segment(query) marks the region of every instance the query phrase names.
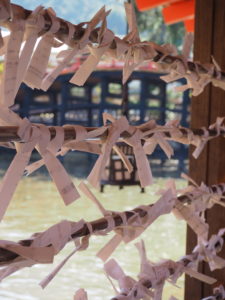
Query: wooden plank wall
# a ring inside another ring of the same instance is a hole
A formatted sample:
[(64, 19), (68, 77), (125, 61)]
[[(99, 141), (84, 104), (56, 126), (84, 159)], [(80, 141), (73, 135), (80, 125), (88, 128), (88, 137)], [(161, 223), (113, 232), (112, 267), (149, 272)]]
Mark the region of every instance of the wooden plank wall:
[[(225, 0), (196, 0), (196, 15), (194, 53), (194, 59), (203, 63), (211, 62), (211, 54), (225, 71)], [(225, 138), (218, 138), (210, 142), (198, 159), (196, 160), (190, 155), (190, 176), (198, 183), (204, 182), (210, 184), (225, 182)], [(191, 127), (195, 128), (203, 126), (207, 126), (215, 122), (217, 116), (225, 116), (225, 92), (218, 88), (215, 88), (209, 85), (202, 94), (192, 99), (191, 114)], [(212, 288), (187, 276), (185, 284), (185, 300), (196, 300), (208, 296), (212, 292)], [(225, 208), (215, 206), (212, 210), (208, 211), (206, 217), (207, 221), (210, 225), (210, 235), (217, 232), (219, 228), (225, 227)], [(207, 274), (211, 274), (221, 282), (225, 284), (225, 271), (210, 272), (206, 263), (200, 265), (200, 270)], [(196, 238), (193, 232), (188, 227), (187, 234), (187, 253), (191, 252), (196, 243)], [(225, 257), (225, 250), (223, 250), (223, 257)]]

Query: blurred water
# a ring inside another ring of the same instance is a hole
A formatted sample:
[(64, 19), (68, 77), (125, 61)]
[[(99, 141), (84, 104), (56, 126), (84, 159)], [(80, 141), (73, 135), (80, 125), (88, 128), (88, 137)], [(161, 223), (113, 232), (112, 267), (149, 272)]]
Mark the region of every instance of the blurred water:
[[(102, 270), (103, 264), (94, 254), (112, 237), (110, 233), (107, 237), (95, 236), (91, 238), (89, 248), (83, 252), (76, 253), (44, 291), (38, 284), (74, 247), (73, 243), (68, 244), (56, 258), (53, 265), (38, 265), (31, 268), (24, 269), (7, 278), (1, 283), (0, 296), (1, 300), (72, 300), (75, 292), (78, 288), (86, 288), (90, 299), (110, 299), (114, 294), (112, 289)], [(27, 238), (34, 232), (43, 231), (55, 223), (65, 219), (76, 221), (82, 218), (89, 221), (102, 217), (91, 201), (85, 198), (81, 198), (68, 207), (65, 207), (52, 182), (40, 177), (32, 177), (21, 180), (5, 217), (1, 225), (1, 238), (14, 241)], [(159, 218), (142, 236), (146, 244), (148, 258), (156, 262), (162, 258), (179, 259), (185, 252), (185, 226), (184, 222), (176, 220), (173, 215), (167, 215)], [(96, 192), (96, 196), (102, 202), (106, 209), (118, 211), (131, 209), (141, 204), (148, 204), (155, 201), (159, 196), (153, 194), (159, 189), (164, 187), (166, 179), (156, 179), (154, 185), (146, 189), (146, 193), (141, 195), (139, 186), (127, 187), (122, 190), (112, 186), (107, 186), (103, 194)], [(127, 245), (121, 244), (113, 256), (121, 265), (126, 273), (135, 278), (139, 270), (139, 258), (135, 245), (132, 243)], [(172, 294), (179, 299), (183, 299), (183, 277), (179, 282), (180, 288), (167, 284), (163, 299), (168, 299)], [(181, 180), (176, 180), (178, 189), (184, 186), (185, 182)], [(79, 182), (74, 178), (75, 183)]]

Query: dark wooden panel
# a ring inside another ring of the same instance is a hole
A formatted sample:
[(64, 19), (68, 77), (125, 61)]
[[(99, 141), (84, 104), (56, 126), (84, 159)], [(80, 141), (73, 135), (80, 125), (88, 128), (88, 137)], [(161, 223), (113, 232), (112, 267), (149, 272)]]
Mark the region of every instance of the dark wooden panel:
[[(194, 50), (194, 60), (202, 62), (211, 62), (212, 44), (213, 11), (213, 0), (196, 0), (196, 14)], [(201, 95), (192, 98), (191, 107), (191, 128), (197, 128), (209, 125), (210, 117), (210, 112), (209, 108), (210, 104), (211, 86), (208, 86)], [(207, 146), (196, 161), (191, 155), (193, 151), (192, 146), (190, 149), (190, 169), (189, 174), (197, 183), (201, 183), (201, 181), (207, 182), (207, 170), (208, 150)], [(185, 300), (201, 299), (203, 290), (202, 283), (186, 275), (185, 286)], [(187, 230), (187, 241), (186, 252), (190, 254), (197, 243), (196, 236), (189, 227)], [(199, 270), (203, 271), (205, 266), (201, 265)]]
[[(223, 70), (225, 69), (225, 0), (215, 0), (214, 3), (214, 16), (213, 39), (213, 48), (212, 54)], [(208, 166), (207, 165), (208, 170), (207, 175), (208, 183), (211, 184), (225, 182), (225, 138), (217, 138), (209, 143)], [(225, 91), (214, 87), (211, 89), (210, 106), (210, 122), (214, 123), (218, 115), (219, 116), (225, 116)], [(210, 235), (218, 232), (219, 228), (225, 227), (225, 209), (220, 206), (216, 206), (211, 210), (207, 212), (207, 221), (210, 225)], [(221, 282), (225, 283), (225, 270), (220, 270), (213, 272), (213, 273), (209, 271), (208, 266), (205, 266), (205, 273), (210, 274)], [(212, 289), (209, 285), (204, 285), (203, 296), (207, 296), (211, 294)], [(224, 250), (222, 255), (225, 259), (225, 251)]]

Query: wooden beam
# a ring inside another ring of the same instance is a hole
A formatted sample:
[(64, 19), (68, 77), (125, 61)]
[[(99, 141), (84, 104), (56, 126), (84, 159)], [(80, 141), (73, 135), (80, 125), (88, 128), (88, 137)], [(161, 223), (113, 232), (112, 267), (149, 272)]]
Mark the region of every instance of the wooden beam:
[(194, 32), (195, 20), (194, 18), (186, 20), (185, 19), (184, 24), (185, 28), (187, 32)]
[[(222, 69), (225, 67), (225, 57), (224, 53), (225, 43), (225, 0), (213, 0), (213, 14), (214, 12), (213, 20), (212, 53), (211, 53)], [(219, 138), (216, 142), (212, 141), (209, 145), (208, 162), (207, 183), (213, 183), (225, 181), (225, 139), (221, 139)], [(214, 122), (217, 116), (225, 116), (225, 92), (212, 86), (210, 93), (210, 108), (209, 106), (210, 114), (210, 118), (209, 122)], [(207, 212), (206, 219), (210, 226), (210, 230), (209, 235), (214, 234), (219, 230), (217, 229), (225, 227), (225, 209), (216, 206)], [(205, 273), (210, 274), (214, 277), (225, 286), (225, 270), (223, 269), (212, 272), (209, 271), (207, 263), (205, 266)], [(205, 297), (209, 295), (212, 291), (211, 286), (203, 285), (203, 296)], [(224, 250), (220, 255), (221, 257), (225, 258)], [(208, 9), (205, 5), (204, 10)], [(207, 31), (204, 32), (207, 34)]]
[(145, 11), (156, 7), (160, 5), (164, 5), (172, 3), (178, 0), (136, 0), (136, 4), (139, 11)]
[[(194, 59), (204, 62), (211, 62), (213, 25), (211, 21), (213, 17), (213, 0), (196, 0), (195, 19), (195, 28), (194, 51)], [(209, 109), (211, 85), (208, 85), (205, 89), (203, 93), (196, 97), (192, 97), (191, 102), (191, 126), (197, 127), (202, 126), (208, 127), (210, 124)], [(189, 174), (199, 185), (202, 181), (207, 183), (207, 170), (208, 150), (208, 146), (207, 146), (196, 161), (191, 154), (194, 148), (190, 147), (189, 156), (190, 160)], [(185, 277), (185, 300), (202, 299), (203, 288), (203, 284), (199, 281), (188, 276)], [(195, 234), (189, 226), (187, 229), (187, 233), (186, 254), (190, 253), (198, 241)], [(202, 264), (199, 269), (200, 272), (204, 270), (204, 266)]]
[[(221, 68), (225, 68), (225, 58), (224, 54), (225, 42), (225, 0), (196, 0), (195, 23), (195, 32), (194, 55), (194, 60), (211, 63), (211, 54), (219, 64)], [(200, 184), (202, 180), (207, 184), (215, 183), (225, 181), (225, 139), (219, 139), (216, 141), (211, 141), (197, 160), (190, 156), (190, 176)], [(202, 94), (197, 97), (193, 97), (191, 108), (191, 126), (195, 127), (206, 126), (215, 121), (217, 116), (225, 116), (225, 92), (209, 85)], [(191, 278), (187, 276), (185, 286), (185, 300), (202, 299), (212, 294), (212, 287)], [(210, 227), (209, 235), (216, 233), (218, 229), (225, 227), (225, 208), (215, 206), (215, 207), (208, 211), (206, 215), (206, 220)], [(201, 267), (200, 271), (215, 278), (220, 282), (225, 284), (225, 270), (218, 270), (211, 273), (206, 262)], [(188, 229), (187, 240), (187, 254), (196, 242), (196, 237), (190, 229)], [(224, 250), (219, 256), (225, 257)]]
[(167, 25), (172, 24), (182, 21), (183, 21), (187, 19), (194, 18), (195, 12), (195, 0), (185, 0), (175, 3), (174, 3), (166, 7), (164, 7), (162, 13), (163, 13), (164, 21)]

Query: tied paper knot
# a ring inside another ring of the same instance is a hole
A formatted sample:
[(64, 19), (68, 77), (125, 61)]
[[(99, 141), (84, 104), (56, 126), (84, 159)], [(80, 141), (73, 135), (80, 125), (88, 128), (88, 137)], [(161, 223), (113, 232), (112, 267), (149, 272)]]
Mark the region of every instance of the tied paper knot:
[(203, 299), (201, 300), (217, 300), (219, 299), (224, 300), (225, 298), (225, 290), (223, 286), (224, 285), (221, 285), (213, 289), (213, 296), (210, 296)]
[(14, 90), (12, 96), (14, 97), (11, 99), (14, 103), (14, 100), (21, 84), (24, 79), (25, 81), (26, 74), (28, 70), (29, 66), (36, 43), (39, 36), (42, 32), (44, 28), (45, 24), (44, 16), (43, 15), (45, 11), (44, 10), (42, 6), (39, 6), (30, 14), (25, 23), (25, 28), (24, 35), (23, 39), (25, 39), (25, 42), (18, 59), (18, 64), (16, 72), (16, 81), (14, 85)]
[[(200, 186), (198, 187), (193, 187), (193, 191), (189, 194), (186, 195), (193, 200), (190, 206), (196, 213), (203, 213), (206, 209), (210, 209), (215, 203), (219, 204), (220, 203), (219, 199), (220, 201), (221, 194), (215, 193), (207, 186), (202, 182)], [(188, 195), (192, 194), (191, 195), (191, 196)]]
[[(103, 230), (94, 232), (94, 234), (99, 235), (105, 235), (109, 232), (111, 232), (116, 225), (113, 217), (115, 214), (116, 213), (111, 211), (105, 210), (105, 209), (101, 203), (95, 196), (84, 182), (81, 182), (78, 187), (85, 195), (88, 198), (94, 203), (105, 218), (105, 219), (107, 222), (107, 227)], [(93, 233), (91, 227), (91, 232), (89, 228), (89, 232)]]
[[(187, 274), (209, 284), (213, 284), (217, 281), (215, 279), (200, 273), (196, 271), (198, 264), (200, 260), (198, 253), (194, 252), (190, 255), (187, 255), (176, 262), (169, 260), (163, 260), (158, 263), (154, 263), (147, 259), (145, 246), (143, 241), (138, 242), (140, 243), (135, 244), (139, 252), (140, 258), (140, 271), (138, 276), (139, 280), (134, 285), (127, 296), (123, 298), (116, 297), (112, 299), (141, 299), (150, 295), (150, 299), (158, 300), (162, 300), (162, 294), (165, 282), (167, 281), (174, 285), (179, 277), (185, 272)], [(142, 295), (138, 294), (138, 287), (144, 288)]]
[(136, 68), (142, 64), (146, 58), (151, 59), (156, 55), (156, 52), (153, 47), (150, 46), (148, 42), (130, 42), (128, 45), (128, 49), (122, 56), (124, 57), (125, 61), (123, 69), (123, 84), (126, 83), (126, 82), (134, 70)]
[(107, 29), (107, 25), (106, 18), (110, 11), (106, 11), (104, 16), (102, 16), (102, 23), (100, 28), (98, 32), (97, 31), (98, 37), (97, 36), (98, 46), (88, 45), (89, 50), (91, 54), (89, 56), (86, 60), (71, 79), (70, 82), (77, 85), (81, 86), (85, 83), (87, 79), (96, 67), (103, 55), (106, 53), (110, 46), (114, 38), (114, 33), (111, 31)]
[(212, 130), (216, 130), (216, 136), (218, 136), (222, 133), (220, 132), (225, 130), (225, 126), (223, 125), (224, 121), (224, 117), (217, 117), (216, 122), (208, 127), (210, 128), (208, 129)]
[(192, 71), (188, 70), (187, 74), (183, 77), (185, 77), (187, 81), (187, 85), (183, 85), (183, 86), (177, 88), (177, 91), (181, 91), (182, 92), (190, 88), (192, 91), (193, 96), (197, 96), (202, 93), (205, 87), (211, 80), (209, 80), (208, 76), (204, 74), (204, 75), (201, 74), (199, 70), (198, 63), (194, 61), (195, 69), (196, 70)]
[(43, 6), (38, 6), (29, 16), (26, 21), (26, 27), (25, 36), (27, 36), (28, 38), (32, 31), (36, 30), (40, 31), (44, 29), (45, 21), (44, 16), (43, 16), (45, 12)]
[(204, 260), (209, 263), (210, 270), (212, 271), (216, 269), (220, 269), (225, 267), (225, 260), (217, 256), (217, 252), (218, 252), (222, 249), (224, 242), (223, 238), (225, 231), (225, 229), (221, 229), (218, 233), (217, 235), (213, 235), (207, 243), (205, 241), (205, 243), (201, 241), (196, 247), (193, 252), (197, 252), (199, 255), (199, 259)]
[(31, 154), (37, 142), (40, 137), (40, 133), (37, 128), (33, 128), (30, 122), (26, 119), (21, 119), (7, 108), (3, 107), (1, 110), (0, 117), (2, 117), (1, 114), (2, 112), (4, 115), (3, 121), (12, 121), (11, 125), (12, 124), (16, 124), (18, 126), (18, 130), (17, 134), (25, 143), (15, 143), (16, 150), (16, 154), (13, 159), (0, 184), (0, 220), (2, 220), (8, 206), (17, 186), (19, 181), (23, 174), (24, 170), (30, 159)]
[(131, 127), (130, 128), (128, 132), (132, 134), (130, 138), (124, 139), (124, 142), (130, 145), (133, 149), (134, 154), (137, 166), (138, 175), (140, 180), (141, 187), (145, 187), (151, 185), (152, 183), (152, 174), (149, 162), (146, 155), (144, 150), (142, 144), (143, 133), (138, 129), (135, 129)]
[[(185, 36), (181, 55), (178, 55), (178, 52), (175, 46), (168, 44), (167, 44), (163, 46), (164, 52), (164, 56), (159, 60), (163, 61), (164, 57), (168, 55), (175, 55), (179, 58), (173, 62), (169, 67), (170, 74), (165, 76), (160, 77), (164, 80), (164, 81), (169, 82), (180, 79), (181, 78), (186, 76), (188, 69), (188, 64), (187, 64), (190, 54), (193, 43), (193, 34), (188, 32)], [(185, 89), (189, 88), (186, 86), (184, 86), (184, 90)]]
[(210, 139), (212, 139), (213, 138), (209, 136), (209, 134), (208, 130), (204, 127), (202, 127), (202, 129), (204, 132), (204, 134), (200, 136), (194, 135), (189, 135), (190, 143), (196, 146), (196, 148), (193, 153), (193, 157), (197, 159), (203, 150), (205, 146)]
[(139, 214), (136, 212), (134, 211), (130, 211), (134, 214), (133, 215), (129, 220), (125, 219), (127, 217), (121, 215), (121, 217), (123, 220), (123, 224), (115, 229), (116, 234), (118, 234), (122, 240), (126, 243), (128, 243), (134, 239), (138, 236), (143, 232), (143, 221)]
[(56, 186), (66, 205), (67, 205), (79, 198), (79, 194), (63, 166), (55, 156), (55, 154), (62, 145), (64, 138), (63, 129), (59, 127), (56, 130), (55, 138), (50, 141), (50, 133), (48, 128), (43, 125), (36, 125), (32, 124), (26, 119), (21, 119), (6, 107), (2, 107), (0, 111), (0, 116), (4, 121), (18, 126), (18, 135), (23, 142), (24, 143), (15, 143), (17, 152), (3, 178), (0, 184), (0, 192), (1, 196), (0, 205), (0, 220), (2, 219), (18, 184), (19, 181), (23, 174), (25, 169), (29, 162), (33, 149), (36, 148), (42, 157), (45, 164)]
[(184, 272), (189, 275), (209, 284), (213, 284), (217, 281), (215, 279), (200, 273), (196, 271), (198, 264), (200, 260), (198, 253), (194, 252), (190, 255), (187, 255), (176, 262), (169, 260), (163, 260), (158, 263), (153, 263), (147, 259), (145, 246), (143, 241), (136, 244), (141, 259), (141, 263), (140, 272), (138, 276), (140, 282), (149, 287), (152, 294), (152, 298), (155, 300), (161, 300), (165, 281), (167, 281), (172, 284), (175, 284), (177, 280)]
[[(57, 155), (64, 155), (70, 150), (75, 151), (73, 150), (78, 150), (86, 152), (98, 154), (98, 155), (102, 154), (101, 147), (102, 142), (94, 139), (98, 137), (106, 132), (108, 128), (107, 126), (103, 126), (91, 131), (87, 132), (85, 128), (81, 126), (77, 125), (70, 125), (67, 127), (72, 128), (71, 127), (74, 129), (76, 138), (72, 140), (66, 141), (64, 143), (62, 148), (60, 152), (57, 153)], [(64, 124), (63, 128), (65, 128), (68, 126)], [(91, 139), (87, 142), (86, 139)]]
[(171, 120), (167, 122), (166, 121), (165, 127), (165, 131), (169, 130), (167, 131), (170, 133), (171, 139), (171, 140), (175, 140), (175, 141), (180, 139), (181, 141), (183, 137), (183, 133), (182, 133), (179, 120), (178, 120), (174, 119), (176, 120)]
[[(184, 77), (186, 73), (186, 69), (184, 63), (183, 64), (182, 60), (176, 60), (170, 65), (169, 70), (169, 75), (166, 75), (159, 77), (167, 83), (180, 79)], [(162, 60), (168, 55), (163, 55), (161, 59)], [(186, 85), (185, 88), (186, 90)]]
[(162, 63), (167, 55), (175, 55), (177, 58), (173, 63), (168, 66), (164, 66), (164, 70), (166, 71), (168, 70), (170, 74), (169, 75), (161, 76), (161, 80), (162, 79), (167, 82), (175, 81), (184, 77), (187, 81), (187, 84), (180, 86), (176, 87), (177, 92), (183, 92), (191, 87), (193, 96), (199, 95), (204, 89), (207, 84), (212, 81), (212, 76), (215, 69), (214, 65), (211, 65), (208, 67), (204, 65), (205, 69), (209, 71), (205, 73), (201, 73), (199, 69), (199, 63), (193, 62), (194, 66), (195, 66), (194, 70), (191, 70), (188, 65), (188, 58), (190, 54), (193, 43), (193, 34), (187, 33), (184, 40), (183, 49), (181, 55), (177, 55), (177, 50), (172, 47), (164, 46), (164, 49), (167, 50), (167, 54), (165, 54), (157, 61)]
[[(44, 24), (41, 26), (39, 26), (41, 31), (42, 36), (39, 40), (35, 50), (32, 48), (32, 56), (25, 74), (23, 80), (26, 84), (32, 88), (40, 89), (43, 80), (46, 72), (47, 68), (52, 47), (58, 47), (63, 44), (55, 40), (55, 33), (60, 29), (60, 23), (56, 17), (54, 10), (49, 8), (43, 12), (49, 16), (51, 21), (51, 25), (48, 29), (44, 28)], [(40, 34), (40, 32), (37, 33)]]
[(210, 79), (210, 81), (215, 87), (219, 87), (223, 89), (224, 89), (224, 83), (222, 79), (222, 75), (220, 66), (219, 65), (213, 56), (212, 57), (212, 63), (210, 64), (204, 64), (203, 66), (208, 72), (207, 74)]
[[(134, 286), (136, 282), (134, 279), (129, 276), (127, 276), (119, 265), (114, 259), (110, 259), (107, 263), (104, 264), (104, 268), (106, 275), (112, 286), (114, 290), (116, 295), (117, 296), (112, 299), (118, 299), (116, 300), (123, 299), (132, 299), (134, 298), (126, 297), (130, 292)], [(119, 287), (120, 290), (117, 289), (113, 283), (111, 279), (111, 278), (117, 281), (118, 281)]]
[(120, 214), (122, 222), (121, 226), (116, 228), (115, 231), (116, 233), (112, 239), (98, 252), (97, 256), (104, 261), (106, 261), (122, 241), (128, 243), (140, 236), (159, 216), (171, 212), (172, 208), (173, 208), (175, 199), (170, 189), (162, 195), (158, 201), (151, 206), (139, 206), (138, 208), (146, 212), (145, 217), (142, 217), (134, 211), (132, 216), (128, 219), (128, 221), (125, 213)]
[(14, 105), (15, 96), (18, 89), (18, 81), (20, 76), (19, 72), (20, 58), (24, 52), (23, 50), (21, 54), (20, 53), (23, 41), (25, 29), (25, 25), (26, 21), (19, 18), (19, 17), (16, 13), (8, 24), (8, 27), (10, 31), (10, 34), (7, 40), (5, 47), (5, 59), (3, 73), (1, 83), (1, 88), (0, 92), (1, 96), (0, 99), (0, 103), (8, 107)]
[(134, 217), (133, 215), (128, 221), (126, 214), (126, 212), (121, 212), (123, 213), (118, 213), (122, 221), (122, 224), (118, 227), (114, 229), (115, 234), (108, 243), (98, 251), (97, 256), (98, 257), (105, 262), (112, 254), (119, 245), (123, 240), (128, 242), (134, 238), (134, 232), (136, 232), (135, 224), (134, 226), (133, 222), (136, 222), (137, 218), (136, 220), (137, 215), (134, 213)]
[(145, 59), (151, 59), (157, 54), (153, 47), (151, 43), (145, 42), (141, 42), (138, 31), (137, 23), (135, 13), (132, 5), (128, 3), (124, 3), (127, 19), (128, 21), (129, 33), (121, 40), (117, 38), (116, 41), (117, 54), (117, 58), (124, 57), (125, 61), (123, 69), (123, 85), (127, 81), (134, 69), (140, 65)]
[(108, 128), (108, 133), (107, 137), (105, 141), (103, 141), (102, 150), (102, 154), (100, 154), (91, 172), (88, 177), (88, 181), (95, 187), (97, 188), (99, 185), (100, 180), (106, 165), (109, 159), (112, 148), (113, 148), (120, 137), (121, 133), (129, 129), (129, 124), (126, 118), (122, 117), (116, 121), (113, 117), (106, 113), (103, 113), (103, 118), (105, 126), (108, 119), (112, 122)]
[[(83, 228), (86, 223), (87, 228), (88, 227), (90, 234), (80, 239), (76, 239), (75, 242), (75, 249), (59, 264), (53, 270), (49, 275), (40, 282), (41, 287), (44, 289), (52, 280), (63, 267), (72, 256), (78, 251), (83, 251), (87, 249), (89, 245), (89, 238), (93, 231), (90, 223), (84, 222), (84, 220), (80, 220), (79, 222), (69, 222), (70, 227), (68, 228), (72, 229), (68, 232), (68, 235), (63, 234), (62, 241), (66, 240), (71, 238), (71, 231), (76, 232)], [(56, 243), (57, 241), (55, 240), (55, 236), (54, 239)], [(63, 241), (63, 245), (64, 245), (64, 243)]]
[[(69, 36), (67, 40), (65, 42), (73, 48), (68, 50), (64, 50), (57, 56), (62, 58), (62, 60), (55, 69), (45, 76), (41, 84), (41, 89), (46, 91), (61, 72), (72, 59), (82, 50), (89, 44), (90, 40), (90, 35), (91, 33), (98, 24), (100, 22), (104, 20), (108, 13), (108, 12), (105, 11), (105, 7), (102, 7), (88, 23), (86, 23), (86, 27), (84, 33), (80, 39), (74, 43), (72, 40), (73, 37), (75, 32), (84, 25), (84, 23), (78, 24), (75, 30), (75, 26), (74, 26), (68, 22), (67, 24), (69, 29)], [(77, 81), (81, 80), (78, 78), (76, 78)], [(109, 38), (109, 35), (107, 35), (107, 38)], [(101, 51), (103, 47), (102, 46)]]
[[(55, 138), (50, 141), (48, 148), (56, 157), (60, 155), (63, 156), (70, 150), (78, 150), (90, 152), (100, 154), (101, 152), (99, 145), (89, 142), (83, 141), (88, 138), (93, 138), (98, 135), (103, 133), (107, 128), (101, 127), (88, 133), (85, 128), (79, 125), (65, 125), (62, 127), (55, 126), (56, 133)], [(27, 175), (35, 171), (39, 168), (44, 165), (44, 160), (42, 159), (35, 162), (26, 167)], [(74, 131), (75, 138), (73, 140), (65, 141), (64, 129), (68, 128)]]
[[(137, 281), (135, 281), (135, 282), (128, 292), (128, 293), (121, 292), (111, 299), (112, 300), (129, 300), (148, 299), (153, 299), (154, 295), (154, 293), (149, 290), (143, 284), (141, 280)], [(133, 277), (132, 280), (134, 281)]]
[(11, 17), (12, 19), (12, 12), (10, 2), (10, 0), (2, 0), (0, 4), (0, 22), (4, 22), (10, 19)]
[[(44, 125), (38, 124), (40, 125), (35, 125), (40, 129), (41, 136), (36, 146), (35, 147), (38, 151), (42, 157), (51, 177), (55, 184), (61, 196), (64, 201), (65, 205), (68, 205), (80, 197), (80, 196), (76, 188), (63, 166), (58, 159), (54, 155), (61, 146), (60, 144), (63, 140), (63, 131), (61, 128), (57, 133), (62, 134), (61, 137), (57, 137), (57, 134), (54, 140), (50, 142), (50, 132), (48, 128)], [(53, 154), (51, 149), (53, 148)], [(57, 141), (59, 143), (54, 143)], [(51, 145), (49, 149), (49, 144)]]
[[(167, 157), (170, 158), (174, 153), (173, 149), (167, 140), (182, 140), (183, 135), (179, 127), (179, 121), (177, 120), (167, 122), (164, 126), (159, 126), (154, 123), (154, 126), (148, 130), (143, 133), (143, 136), (146, 142), (145, 141), (144, 147), (145, 151), (147, 154), (151, 154), (155, 149), (158, 144), (164, 152)], [(170, 137), (166, 136), (166, 132), (169, 132), (170, 136)]]
[(193, 92), (193, 96), (197, 96), (202, 93), (205, 87), (208, 83), (212, 82), (214, 86), (220, 87), (224, 89), (224, 83), (221, 79), (221, 69), (213, 57), (212, 58), (212, 64), (206, 64), (202, 65), (202, 68), (207, 71), (204, 73), (199, 70), (200, 62), (191, 62), (194, 66), (194, 70), (191, 70), (188, 66), (188, 59), (192, 45), (193, 41), (193, 34), (187, 34), (185, 38), (183, 50), (181, 55), (177, 55), (177, 52), (169, 53), (169, 51), (160, 58), (157, 62), (163, 62), (167, 55), (176, 55), (177, 58), (172, 64), (163, 66), (163, 70), (169, 71), (170, 75), (161, 76), (161, 79), (167, 82), (175, 81), (184, 77), (187, 81), (187, 84), (180, 86), (176, 87), (175, 89), (180, 92), (183, 92), (188, 89), (191, 88)]
[(176, 200), (173, 210), (174, 215), (179, 219), (184, 219), (187, 223), (197, 235), (200, 240), (207, 240), (208, 234), (209, 226), (201, 216), (190, 208), (190, 207), (187, 206), (182, 204), (179, 200)]
[[(31, 238), (32, 241), (30, 246), (23, 246), (23, 241), (21, 241), (21, 244), (7, 241), (1, 241), (1, 247), (16, 253), (19, 257), (13, 260), (9, 265), (4, 268), (0, 270), (0, 280), (1, 280), (13, 273), (25, 267), (30, 267), (35, 264), (40, 263), (52, 263), (55, 255), (62, 249), (71, 238), (72, 231), (80, 230), (83, 226), (83, 220), (76, 222), (63, 221), (51, 227), (44, 232), (34, 234)], [(57, 273), (62, 267), (68, 259), (66, 259), (56, 268), (53, 273), (44, 280), (43, 286), (49, 282)]]
[(139, 241), (141, 242), (135, 244), (139, 252), (141, 263), (140, 274), (139, 272), (138, 278), (142, 281), (148, 281), (154, 296), (153, 299), (156, 300), (160, 300), (162, 296), (163, 288), (166, 280), (169, 278), (171, 269), (174, 270), (176, 266), (176, 263), (170, 260), (163, 261), (157, 264), (155, 264), (148, 260), (147, 258), (145, 246), (143, 240)]
[[(168, 132), (169, 130), (171, 137), (167, 139), (169, 139), (186, 144), (191, 144), (195, 146), (196, 148), (194, 152), (193, 153), (194, 158), (198, 158), (202, 151), (203, 151), (204, 147), (208, 141), (222, 134), (225, 128), (223, 124), (224, 118), (222, 118), (218, 117), (215, 124), (210, 125), (208, 129), (204, 127), (201, 128), (203, 132), (204, 133), (200, 135), (194, 134), (194, 133), (191, 129), (180, 127), (178, 127), (178, 123), (176, 126), (176, 120), (175, 122), (172, 126), (172, 128), (168, 128)], [(212, 134), (211, 137), (209, 130), (214, 130), (216, 131), (216, 135)], [(160, 130), (165, 131), (166, 131), (164, 127)], [(186, 133), (182, 133), (183, 130)]]
[[(152, 154), (154, 151), (157, 145), (159, 145), (164, 152), (168, 158), (172, 158), (171, 157), (174, 153), (173, 149), (170, 145), (166, 140), (166, 137), (164, 133), (159, 131), (162, 129), (160, 127), (158, 131), (157, 132), (157, 128), (152, 130), (153, 134), (150, 138), (146, 138), (146, 141), (144, 147), (145, 153), (150, 154)], [(151, 132), (150, 130), (149, 134)]]
[[(186, 221), (187, 223), (193, 230), (197, 235), (199, 239), (206, 240), (207, 240), (209, 227), (206, 223), (203, 217), (204, 216), (201, 216), (192, 209), (187, 205), (184, 205), (177, 196), (178, 191), (176, 189), (175, 183), (173, 180), (167, 182), (166, 187), (168, 188), (172, 195), (172, 199), (171, 203), (173, 203), (173, 207), (171, 208), (173, 213), (178, 219), (182, 219)], [(157, 193), (166, 193), (164, 192), (166, 191), (162, 190)]]
[(212, 208), (215, 203), (224, 206), (225, 204), (220, 200), (224, 198), (223, 194), (225, 189), (225, 185), (224, 184), (214, 185), (211, 187), (206, 186), (203, 182), (202, 182), (200, 186), (191, 178), (185, 174), (181, 174), (181, 177), (187, 180), (193, 184), (191, 185), (190, 185), (182, 190), (181, 191), (182, 194), (187, 197), (188, 201), (188, 206), (196, 213), (201, 213), (205, 212), (206, 209), (208, 209)]
[[(195, 151), (193, 153), (194, 158), (196, 158), (197, 159), (204, 148), (207, 142), (215, 137), (215, 136), (211, 136), (210, 137), (209, 132), (204, 126), (202, 129), (204, 132), (204, 134), (200, 136), (195, 135), (189, 131), (188, 136), (190, 143), (191, 144), (195, 145), (196, 147)], [(209, 129), (212, 130), (216, 130), (216, 136), (216, 137), (220, 135), (222, 130), (224, 130), (224, 126), (222, 124), (224, 120), (224, 118), (218, 117), (215, 123), (209, 126)]]
[[(191, 70), (188, 65), (188, 57), (189, 57), (193, 42), (193, 34), (190, 33), (185, 36), (183, 48), (181, 55), (177, 55), (177, 50), (172, 47), (168, 47), (167, 45), (162, 48), (167, 51), (157, 62), (163, 62), (167, 55), (175, 55), (177, 59), (172, 63), (168, 66), (169, 65), (163, 65), (163, 71), (169, 71), (169, 75), (161, 76), (161, 77), (165, 82), (169, 82), (177, 80), (182, 78), (186, 78), (187, 84), (180, 86), (176, 87), (176, 91), (183, 92), (188, 89), (191, 88), (193, 92), (193, 96), (199, 95), (204, 89), (207, 84), (211, 82), (216, 86), (216, 85), (220, 86), (224, 89), (224, 83), (220, 83), (221, 81), (221, 70), (213, 58), (213, 64), (205, 65), (202, 67), (209, 72), (204, 73), (200, 72), (199, 67), (200, 64), (197, 62), (193, 62), (194, 66), (194, 70)], [(217, 74), (215, 79), (215, 73)]]

